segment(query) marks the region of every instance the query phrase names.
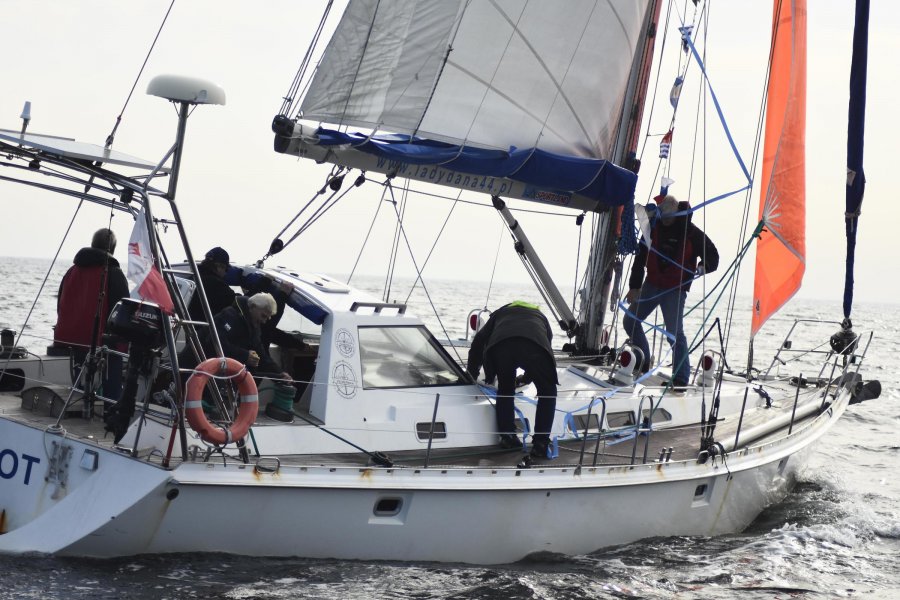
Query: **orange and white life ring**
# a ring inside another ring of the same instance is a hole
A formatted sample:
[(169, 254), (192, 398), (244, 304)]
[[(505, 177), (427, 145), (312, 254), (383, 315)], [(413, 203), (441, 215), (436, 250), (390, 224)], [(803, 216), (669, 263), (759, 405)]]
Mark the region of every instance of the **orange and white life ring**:
[[(192, 429), (197, 432), (202, 440), (212, 444), (221, 445), (242, 439), (255, 421), (258, 411), (258, 392), (256, 384), (252, 376), (240, 362), (231, 358), (217, 358), (208, 359), (198, 365), (186, 384), (185, 412), (187, 420)], [(230, 428), (221, 428), (210, 423), (204, 413), (202, 406), (202, 395), (210, 376), (219, 375), (233, 376), (240, 395), (240, 403), (237, 416)]]

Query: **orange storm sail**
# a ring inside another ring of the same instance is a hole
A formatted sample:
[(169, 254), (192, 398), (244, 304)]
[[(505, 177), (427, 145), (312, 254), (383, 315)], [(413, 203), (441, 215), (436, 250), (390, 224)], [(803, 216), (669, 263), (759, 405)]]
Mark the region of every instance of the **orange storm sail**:
[(807, 11), (806, 0), (774, 0), (772, 35), (772, 62), (769, 79), (759, 218), (763, 226), (757, 245), (751, 335), (755, 335), (769, 317), (782, 307), (799, 289), (805, 269), (805, 128), (806, 106), (806, 38)]

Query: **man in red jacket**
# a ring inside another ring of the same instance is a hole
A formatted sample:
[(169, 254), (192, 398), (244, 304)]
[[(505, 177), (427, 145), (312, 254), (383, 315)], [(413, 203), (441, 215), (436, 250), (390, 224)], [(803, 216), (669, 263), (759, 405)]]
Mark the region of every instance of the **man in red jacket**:
[(676, 389), (685, 387), (689, 382), (690, 368), (687, 342), (683, 327), (683, 311), (688, 291), (694, 278), (717, 270), (719, 259), (717, 250), (712, 241), (690, 220), (691, 212), (688, 202), (678, 202), (673, 196), (657, 197), (658, 206), (649, 240), (644, 240), (634, 261), (629, 281), (630, 289), (625, 298), (630, 304), (630, 312), (623, 317), (623, 326), (632, 341), (644, 354), (641, 371), (646, 371), (650, 366), (650, 350), (642, 323), (658, 306), (662, 315), (669, 343), (673, 349), (672, 384)]
[[(129, 295), (126, 278), (113, 254), (116, 247), (116, 235), (109, 229), (104, 228), (95, 232), (90, 247), (80, 249), (74, 259), (73, 264), (62, 279), (59, 290), (57, 309), (58, 317), (54, 332), (54, 346), (71, 348), (76, 368), (73, 374), (73, 382), (93, 344), (100, 347), (106, 323), (113, 306), (121, 299)], [(103, 395), (112, 400), (118, 400), (121, 391), (122, 369), (122, 358), (109, 353), (103, 378)]]

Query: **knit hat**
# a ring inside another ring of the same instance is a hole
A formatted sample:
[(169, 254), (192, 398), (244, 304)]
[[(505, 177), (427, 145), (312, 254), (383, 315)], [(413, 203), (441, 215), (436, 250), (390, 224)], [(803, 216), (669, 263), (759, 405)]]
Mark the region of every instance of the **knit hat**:
[(115, 233), (109, 229), (104, 228), (96, 231), (93, 235), (91, 245), (92, 248), (99, 249), (110, 253), (111, 254), (115, 252), (117, 241)]
[(214, 247), (206, 253), (205, 258), (211, 262), (222, 263), (227, 265), (230, 261), (228, 252), (220, 247)]

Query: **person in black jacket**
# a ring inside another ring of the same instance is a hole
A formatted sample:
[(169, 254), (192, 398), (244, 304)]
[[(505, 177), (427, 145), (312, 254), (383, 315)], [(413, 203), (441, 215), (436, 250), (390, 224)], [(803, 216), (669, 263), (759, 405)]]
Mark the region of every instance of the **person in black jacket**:
[[(81, 248), (74, 258), (73, 263), (60, 283), (57, 307), (58, 318), (54, 330), (54, 347), (69, 348), (73, 356), (73, 384), (93, 343), (99, 346), (103, 345), (103, 335), (110, 312), (118, 301), (130, 295), (126, 278), (113, 254), (116, 248), (117, 240), (113, 230), (102, 228), (94, 233), (90, 247)], [(106, 367), (103, 374), (103, 395), (110, 400), (118, 400), (121, 391), (123, 362), (120, 356), (111, 353), (107, 355)]]
[(523, 369), (526, 380), (532, 381), (537, 388), (538, 398), (532, 441), (531, 456), (546, 458), (555, 409), (557, 377), (555, 359), (551, 348), (552, 332), (549, 322), (537, 306), (519, 301), (505, 305), (493, 312), (488, 321), (475, 335), (469, 351), (467, 370), (472, 377), (476, 378), (483, 364), (486, 382), (491, 382), (496, 375), (498, 382), (496, 404), (496, 416), (501, 446), (508, 449), (522, 447), (515, 432), (514, 401), (517, 368)]
[[(229, 266), (229, 254), (222, 247), (215, 247), (207, 252), (203, 261), (197, 265), (204, 291), (213, 317), (232, 304), (237, 294), (226, 282), (224, 278)], [(194, 295), (189, 306), (189, 313), (191, 320), (205, 321), (198, 289)]]
[[(290, 375), (281, 371), (280, 366), (271, 358), (267, 346), (263, 344), (261, 337), (261, 326), (278, 310), (274, 299), (269, 293), (258, 293), (251, 296), (237, 296), (233, 304), (218, 313), (214, 320), (224, 355), (243, 363), (254, 376), (286, 379), (290, 379)], [(190, 369), (197, 365), (197, 360), (188, 346), (179, 355), (179, 367), (186, 369)], [(206, 329), (199, 336), (205, 355), (209, 357), (217, 355)]]
[(694, 278), (717, 270), (719, 260), (717, 249), (708, 237), (690, 221), (690, 208), (687, 202), (678, 202), (672, 195), (657, 199), (658, 207), (648, 246), (643, 242), (634, 261), (629, 280), (630, 289), (625, 298), (630, 304), (631, 314), (626, 314), (622, 321), (625, 331), (644, 355), (640, 370), (645, 373), (650, 367), (650, 352), (648, 342), (641, 323), (659, 306), (662, 315), (669, 343), (673, 349), (672, 385), (678, 388), (686, 386), (689, 380), (690, 368), (687, 342), (683, 327), (683, 311), (687, 293)]
[(244, 278), (241, 284), (245, 294), (250, 295), (263, 292), (271, 294), (275, 301), (277, 309), (274, 315), (261, 326), (261, 338), (264, 346), (267, 347), (271, 344), (275, 344), (283, 348), (290, 348), (299, 349), (304, 347), (303, 342), (289, 333), (278, 328), (278, 324), (283, 316), (287, 302), (293, 291), (294, 287), (290, 282), (275, 280), (263, 274), (258, 273)]
[[(235, 359), (245, 365), (247, 369), (256, 379), (265, 378), (276, 380), (291, 380), (290, 374), (282, 372), (281, 368), (269, 353), (268, 344), (264, 344), (261, 337), (261, 326), (275, 314), (277, 307), (274, 299), (269, 293), (258, 293), (251, 296), (237, 296), (233, 304), (215, 315), (214, 321), (224, 356)], [(191, 348), (187, 345), (178, 356), (179, 369), (192, 369), (199, 363)], [(207, 328), (200, 335), (200, 342), (207, 358), (217, 355)], [(282, 415), (278, 420), (290, 420), (290, 415)], [(271, 414), (268, 405), (265, 414)]]

